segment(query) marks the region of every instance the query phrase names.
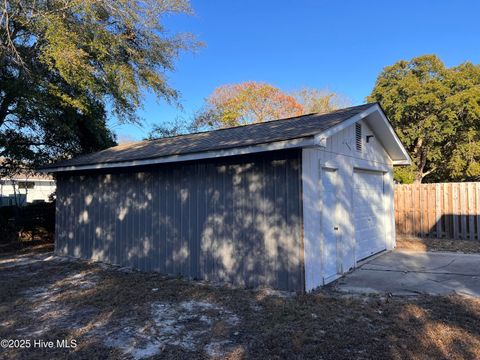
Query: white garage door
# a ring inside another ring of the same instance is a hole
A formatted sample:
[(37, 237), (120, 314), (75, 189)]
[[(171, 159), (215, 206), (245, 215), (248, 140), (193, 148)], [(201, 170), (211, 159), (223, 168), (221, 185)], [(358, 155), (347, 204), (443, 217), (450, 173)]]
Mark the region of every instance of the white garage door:
[(363, 259), (378, 252), (386, 249), (386, 244), (384, 224), (384, 192), (383, 173), (371, 171), (361, 171), (359, 170), (354, 172), (354, 184), (353, 201), (356, 250), (356, 260), (358, 261)]

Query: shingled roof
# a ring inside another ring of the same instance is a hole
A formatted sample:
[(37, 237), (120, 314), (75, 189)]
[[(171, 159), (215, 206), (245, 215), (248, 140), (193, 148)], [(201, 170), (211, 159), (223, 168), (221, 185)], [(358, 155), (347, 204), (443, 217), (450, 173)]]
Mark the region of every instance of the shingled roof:
[(370, 103), (338, 110), (325, 114), (312, 114), (248, 125), (158, 139), (125, 144), (109, 148), (105, 150), (52, 164), (44, 167), (43, 170), (66, 167), (105, 164), (152, 159), (175, 155), (180, 155), (244, 147), (248, 146), (272, 143), (280, 141), (312, 137), (366, 110), (375, 104)]

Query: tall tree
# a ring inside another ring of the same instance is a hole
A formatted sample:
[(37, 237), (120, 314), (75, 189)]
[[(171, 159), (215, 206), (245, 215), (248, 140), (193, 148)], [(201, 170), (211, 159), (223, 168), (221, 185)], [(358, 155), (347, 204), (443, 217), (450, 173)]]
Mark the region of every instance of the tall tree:
[(162, 24), (163, 15), (176, 12), (189, 12), (188, 0), (60, 0), (38, 1), (12, 0), (2, 2), (0, 12), (0, 155), (12, 160), (16, 159), (23, 164), (35, 164), (57, 158), (98, 150), (113, 145), (115, 139), (107, 127), (107, 107), (121, 122), (138, 121), (135, 112), (141, 106), (143, 90), (147, 89), (167, 101), (176, 101), (177, 93), (167, 83), (165, 72), (173, 69), (173, 62), (180, 50), (193, 48), (195, 44), (190, 35), (168, 35)]
[(279, 89), (269, 84), (251, 81), (242, 83), (229, 85), (224, 85), (217, 88), (214, 91), (206, 100), (206, 106), (196, 115), (195, 124), (198, 127), (209, 127), (218, 128), (262, 122), (276, 119), (301, 115), (303, 112), (303, 107), (297, 102), (293, 96), (284, 93)]
[(172, 121), (154, 125), (150, 131), (149, 134), (145, 140), (152, 140), (161, 138), (170, 137), (191, 133), (197, 130), (192, 122), (189, 121), (182, 117), (178, 117), (173, 121)]
[(397, 169), (395, 176), (401, 182), (480, 180), (480, 66), (468, 62), (448, 69), (436, 55), (424, 55), (408, 61), (400, 61), (384, 69), (378, 77), (374, 88), (367, 101), (379, 101), (392, 122), (399, 136), (411, 154), (414, 163), (411, 167)]
[(340, 108), (350, 106), (349, 100), (344, 97), (336, 93), (331, 91), (312, 88), (303, 88), (299, 90), (292, 93), (292, 96), (294, 96), (298, 103), (302, 105), (304, 113), (326, 113)]

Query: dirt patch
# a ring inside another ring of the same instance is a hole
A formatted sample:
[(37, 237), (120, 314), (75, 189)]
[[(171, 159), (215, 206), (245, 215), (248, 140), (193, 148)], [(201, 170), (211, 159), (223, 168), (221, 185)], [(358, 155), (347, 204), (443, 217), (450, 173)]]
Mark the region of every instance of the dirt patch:
[(78, 347), (71, 349), (16, 349), (0, 350), (0, 358), (10, 359), (93, 358), (229, 359), (265, 358), (376, 359), (429, 359), (433, 358), (472, 359), (480, 358), (480, 303), (478, 299), (456, 296), (441, 297), (421, 296), (415, 298), (342, 295), (329, 288), (315, 293), (295, 296), (269, 291), (249, 291), (217, 286), (154, 274), (126, 271), (110, 266), (63, 259), (48, 254), (22, 255), (1, 258), (0, 271), (0, 338), (53, 340), (60, 339), (76, 340)]
[(417, 238), (410, 237), (406, 238), (397, 238), (397, 248), (400, 249), (415, 251), (443, 251), (450, 252), (473, 253), (480, 253), (480, 241), (466, 240), (435, 239), (431, 238)]
[(188, 300), (177, 303), (154, 302), (150, 304), (151, 310), (151, 317), (143, 324), (139, 324), (132, 318), (124, 319), (124, 325), (106, 334), (104, 328), (96, 330), (96, 334), (105, 338), (104, 344), (108, 347), (121, 350), (124, 355), (129, 355), (135, 359), (141, 359), (155, 355), (159, 353), (168, 346), (177, 347), (187, 352), (194, 352), (202, 349), (209, 356), (213, 358), (222, 358), (232, 350), (233, 342), (224, 338), (230, 336), (235, 326), (241, 322), (237, 315), (221, 306), (205, 301)]

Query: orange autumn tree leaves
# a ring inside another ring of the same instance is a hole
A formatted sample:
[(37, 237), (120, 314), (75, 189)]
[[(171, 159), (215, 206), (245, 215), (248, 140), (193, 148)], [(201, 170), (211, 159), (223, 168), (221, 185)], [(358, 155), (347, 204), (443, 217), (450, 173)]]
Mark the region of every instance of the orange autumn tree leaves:
[(279, 89), (269, 84), (258, 82), (250, 81), (237, 84), (224, 85), (217, 88), (214, 91), (206, 100), (206, 104), (202, 110), (195, 116), (195, 127), (220, 128), (263, 122), (278, 119), (302, 115), (304, 112), (304, 107), (297, 101), (295, 97), (284, 93)]

